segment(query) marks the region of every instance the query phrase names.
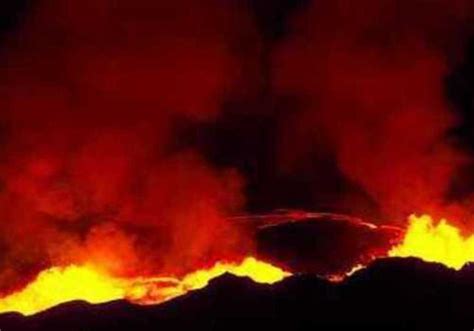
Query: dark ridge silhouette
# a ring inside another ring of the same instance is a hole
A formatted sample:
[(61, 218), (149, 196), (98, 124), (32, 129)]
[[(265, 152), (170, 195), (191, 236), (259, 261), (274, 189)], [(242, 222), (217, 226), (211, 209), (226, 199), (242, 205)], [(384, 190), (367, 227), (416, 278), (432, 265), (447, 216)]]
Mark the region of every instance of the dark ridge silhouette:
[(406, 330), (472, 330), (474, 319), (471, 302), (474, 295), (474, 266), (468, 265), (458, 272), (435, 263), (427, 263), (414, 258), (391, 258), (378, 260), (368, 267), (357, 272), (342, 283), (333, 283), (313, 275), (296, 275), (273, 285), (256, 284), (247, 278), (241, 278), (227, 274), (215, 279), (205, 288), (159, 305), (151, 306), (137, 306), (124, 301), (117, 301), (96, 305), (76, 301), (57, 306), (28, 318), (14, 313), (0, 315), (0, 326), (1, 330), (42, 331), (144, 330), (318, 330), (355, 328), (385, 330), (389, 329)]

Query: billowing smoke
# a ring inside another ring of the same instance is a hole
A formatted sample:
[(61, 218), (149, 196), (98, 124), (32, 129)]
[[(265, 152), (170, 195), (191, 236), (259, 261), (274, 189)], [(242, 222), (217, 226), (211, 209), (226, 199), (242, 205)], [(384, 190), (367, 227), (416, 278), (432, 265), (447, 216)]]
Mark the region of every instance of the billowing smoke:
[(289, 0), (261, 1), (186, 0), (170, 1), (146, 0), (31, 0), (17, 27), (3, 36), (0, 52), (0, 219), (3, 225), (0, 234), (0, 290), (12, 286), (12, 282), (52, 264), (92, 263), (118, 275), (186, 272), (219, 259), (237, 257), (251, 249), (252, 243), (226, 216), (250, 211), (297, 207), (327, 211), (345, 211), (383, 221), (404, 222), (407, 215), (416, 212), (451, 217), (457, 210), (446, 198), (458, 169), (472, 161), (451, 132), (460, 122), (445, 95), (444, 78), (460, 60), (470, 33), (473, 5), (468, 0), (382, 0), (297, 0), (300, 6), (286, 23), (285, 17), (295, 5)]
[(251, 93), (251, 87), (247, 80), (258, 57), (258, 39), (247, 11), (230, 1), (76, 0), (40, 0), (33, 3), (19, 28), (10, 34), (2, 49), (0, 83), (1, 106), (0, 197), (1, 240), (2, 244), (0, 286), (17, 273), (60, 263), (91, 262), (118, 274), (157, 272), (179, 273), (238, 253), (245, 245), (237, 230), (225, 220), (226, 215), (237, 212), (243, 205), (243, 178), (231, 168), (214, 168), (181, 137), (182, 128), (193, 123), (212, 121), (229, 95)]
[[(279, 93), (296, 97), (299, 101), (282, 133), (280, 152), (282, 167), (290, 172), (308, 162), (317, 154), (335, 158), (338, 167), (345, 177), (363, 189), (376, 204), (386, 221), (394, 219), (403, 222), (407, 214), (424, 211), (447, 216), (442, 210), (454, 173), (468, 158), (458, 150), (448, 132), (458, 124), (457, 119), (445, 97), (443, 80), (450, 70), (450, 64), (458, 60), (469, 33), (468, 22), (473, 9), (470, 1), (399, 1), (395, 0), (331, 1), (313, 1), (296, 15), (290, 33), (274, 57), (275, 87)], [(346, 196), (342, 202), (357, 208), (357, 198)], [(315, 175), (325, 177), (324, 172)], [(367, 210), (368, 215), (375, 212)]]

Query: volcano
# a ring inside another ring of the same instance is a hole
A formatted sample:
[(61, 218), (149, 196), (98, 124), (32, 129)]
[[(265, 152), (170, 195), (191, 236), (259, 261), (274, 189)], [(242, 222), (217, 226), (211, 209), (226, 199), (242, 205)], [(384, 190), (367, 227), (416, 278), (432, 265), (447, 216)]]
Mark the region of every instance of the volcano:
[[(473, 320), (471, 313), (465, 306), (474, 292), (474, 272), (469, 247), (472, 237), (463, 237), (457, 229), (443, 220), (435, 225), (429, 216), (411, 217), (411, 226), (406, 229), (389, 226), (378, 226), (353, 217), (335, 214), (294, 211), (281, 211), (271, 214), (237, 217), (230, 219), (256, 236), (258, 260), (249, 256), (239, 263), (219, 262), (209, 269), (196, 270), (182, 278), (161, 276), (125, 279), (115, 278), (84, 266), (50, 269), (39, 274), (37, 279), (22, 290), (0, 299), (0, 308), (7, 313), (0, 315), (0, 326), (19, 330), (102, 330), (119, 329), (149, 330), (156, 329), (183, 330), (192, 326), (204, 330), (209, 328), (226, 329), (240, 328), (249, 323), (278, 330), (291, 328), (306, 329), (317, 327), (340, 327), (350, 325), (364, 327), (415, 327), (419, 329), (469, 325)], [(425, 249), (434, 243), (445, 248), (442, 255)], [(346, 257), (335, 262), (337, 255)], [(429, 316), (437, 311), (435, 319)]]
[(238, 330), (251, 324), (257, 327), (278, 330), (298, 329), (311, 331), (315, 328), (337, 329), (351, 325), (365, 329), (392, 328), (427, 330), (448, 328), (458, 330), (469, 329), (474, 321), (469, 302), (474, 293), (473, 268), (469, 264), (457, 272), (439, 264), (429, 263), (413, 258), (391, 258), (376, 261), (366, 268), (355, 273), (343, 282), (337, 284), (312, 275), (295, 275), (272, 285), (259, 285), (247, 278), (242, 278), (226, 274), (211, 281), (209, 286), (163, 304), (155, 306), (136, 306), (124, 301), (117, 301), (96, 305), (77, 301), (64, 304), (27, 318), (14, 313), (0, 315), (0, 325), (7, 330), (92, 330), (186, 330), (190, 328), (201, 330)]
[(473, 293), (474, 229), (474, 1), (465, 0), (1, 0), (0, 9), (0, 330), (171, 330), (260, 328), (267, 330), (320, 329), (336, 327), (453, 329), (473, 326), (468, 307)]
[(351, 272), (366, 265), (377, 258), (387, 256), (390, 249), (401, 241), (403, 230), (392, 226), (377, 226), (353, 217), (327, 213), (311, 213), (300, 211), (280, 211), (275, 213), (236, 217), (228, 220), (256, 243), (255, 248), (245, 252), (248, 257), (231, 260), (223, 259), (208, 267), (199, 268), (183, 276), (162, 273), (153, 275), (140, 274), (132, 277), (117, 276), (106, 272), (93, 264), (56, 266), (43, 270), (29, 283), (4, 295), (0, 300), (0, 312), (16, 311), (28, 315), (32, 315), (62, 303), (80, 299), (93, 303), (100, 303), (120, 299), (126, 299), (134, 304), (149, 305), (157, 304), (183, 295), (190, 291), (206, 287), (210, 281), (226, 273), (242, 277), (250, 277), (255, 283), (273, 284), (293, 274), (308, 273), (335, 281), (343, 279)]

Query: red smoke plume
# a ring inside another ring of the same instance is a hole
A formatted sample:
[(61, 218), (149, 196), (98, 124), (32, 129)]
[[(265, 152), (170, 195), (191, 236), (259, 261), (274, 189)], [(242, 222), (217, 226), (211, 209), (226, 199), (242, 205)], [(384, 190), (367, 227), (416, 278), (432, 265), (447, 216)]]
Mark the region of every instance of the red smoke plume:
[[(0, 282), (15, 273), (54, 264), (90, 260), (118, 274), (157, 272), (182, 272), (237, 252), (245, 246), (238, 233), (223, 217), (240, 209), (244, 201), (241, 192), (243, 179), (233, 169), (214, 169), (195, 151), (180, 143), (179, 123), (209, 121), (217, 114), (225, 97), (235, 90), (250, 92), (245, 75), (258, 51), (258, 39), (246, 12), (227, 1), (178, 1), (40, 0), (32, 8), (19, 29), (10, 35), (1, 55), (0, 93), (2, 136), (0, 174), (2, 189), (0, 195), (0, 218), (3, 224), (1, 238), (3, 243)], [(236, 50), (242, 43), (247, 45), (246, 52)]]
[[(230, 126), (230, 141), (235, 143), (240, 168), (251, 173), (249, 178), (266, 184), (283, 183), (280, 188), (263, 190), (254, 183), (249, 192), (285, 191), (296, 173), (296, 186), (314, 182), (335, 186), (346, 182), (314, 179), (341, 175), (333, 169), (306, 177), (316, 163), (322, 163), (324, 169), (332, 168), (332, 157), (347, 181), (354, 184), (377, 204), (384, 218), (402, 220), (410, 213), (445, 211), (445, 198), (455, 170), (469, 158), (455, 147), (448, 134), (458, 123), (444, 96), (443, 79), (460, 54), (470, 30), (468, 24), (473, 8), (469, 1), (329, 0), (313, 1), (299, 13), (281, 43), (258, 35), (249, 11), (237, 1), (207, 0), (200, 1), (114, 0), (37, 0), (0, 50), (0, 184), (0, 219), (4, 225), (0, 234), (0, 289), (10, 285), (16, 274), (33, 273), (50, 265), (90, 261), (116, 274), (181, 273), (249, 250), (250, 242), (225, 217), (243, 210), (245, 198), (241, 192), (246, 180), (236, 170), (212, 166), (201, 152), (206, 147), (193, 148), (183, 136), (183, 128), (199, 124)], [(373, 217), (375, 210), (361, 210), (357, 197), (346, 195), (338, 203)], [(224, 101), (239, 99), (230, 115), (221, 112)], [(274, 169), (272, 142), (279, 141), (278, 170)], [(273, 79), (276, 96), (262, 88), (266, 80)], [(264, 64), (267, 55), (273, 58), (271, 67), (259, 68)], [(229, 149), (224, 139), (211, 147)], [(287, 191), (306, 194), (305, 188)], [(269, 42), (263, 52), (260, 39)], [(254, 154), (244, 152), (256, 144)], [(325, 190), (316, 186), (311, 193)], [(339, 193), (339, 187), (328, 191)]]
[(444, 197), (450, 186), (453, 172), (467, 159), (448, 138), (448, 131), (457, 125), (456, 119), (444, 97), (443, 80), (449, 69), (448, 60), (456, 60), (469, 29), (466, 24), (472, 9), (472, 3), (468, 1), (381, 1), (375, 0), (353, 1), (315, 1), (297, 16), (292, 28), (292, 35), (280, 48), (274, 58), (276, 72), (275, 87), (281, 93), (297, 96), (301, 102), (301, 110), (291, 115), (290, 125), (283, 129), (281, 141), (281, 161), (286, 172), (309, 160), (315, 152), (335, 156), (339, 168), (347, 178), (359, 185), (378, 205), (383, 215), (390, 219), (404, 220), (409, 213), (421, 211), (435, 213), (444, 203)]

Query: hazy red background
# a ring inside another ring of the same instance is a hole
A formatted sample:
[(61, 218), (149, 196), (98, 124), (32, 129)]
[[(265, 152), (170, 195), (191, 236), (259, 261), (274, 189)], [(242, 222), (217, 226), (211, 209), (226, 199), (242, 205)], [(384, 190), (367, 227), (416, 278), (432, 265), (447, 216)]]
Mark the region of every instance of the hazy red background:
[(252, 242), (226, 216), (282, 208), (299, 208), (350, 213), (376, 222), (403, 225), (408, 214), (425, 212), (465, 220), (471, 216), (472, 175), (470, 95), (474, 80), (468, 57), (463, 61), (472, 28), (471, 1), (375, 1), (256, 1), (48, 0), (31, 0), (21, 9), (7, 6), (12, 14), (1, 18), (3, 35), (0, 51), (0, 181), (0, 219), (4, 225), (0, 234), (2, 249), (0, 284), (7, 284), (19, 272), (35, 270), (51, 264), (92, 261), (117, 274), (184, 272), (222, 258), (238, 256), (252, 250)]

